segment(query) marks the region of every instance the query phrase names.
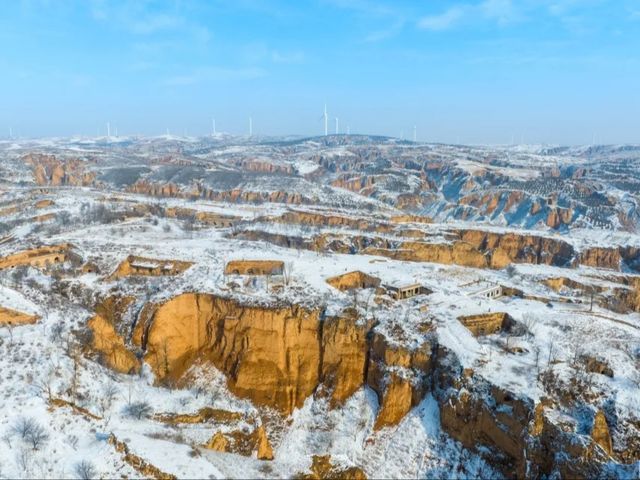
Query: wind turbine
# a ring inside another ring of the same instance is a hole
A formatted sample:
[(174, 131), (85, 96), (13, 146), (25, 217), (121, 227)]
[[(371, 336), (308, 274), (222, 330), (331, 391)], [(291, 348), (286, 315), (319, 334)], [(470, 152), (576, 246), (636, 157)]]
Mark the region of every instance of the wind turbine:
[(13, 134), (12, 127), (9, 127), (9, 138), (11, 139), (13, 138)]
[(324, 122), (324, 135), (327, 136), (328, 134), (328, 120), (327, 107), (325, 102), (324, 108), (324, 112), (323, 116)]
[(348, 124), (346, 130), (347, 135), (350, 135), (350, 127)]
[(413, 130), (413, 142), (415, 143), (417, 140), (417, 129), (416, 125), (414, 125)]
[(252, 134), (252, 118), (250, 115), (249, 120), (249, 135), (251, 138)]
[(214, 117), (212, 117), (212, 135), (215, 136), (216, 134), (216, 122)]
[(339, 118), (337, 117), (335, 117), (335, 134), (338, 135), (339, 133)]
[(110, 122), (107, 122), (106, 126), (107, 128), (107, 138), (110, 138), (111, 137), (110, 132)]

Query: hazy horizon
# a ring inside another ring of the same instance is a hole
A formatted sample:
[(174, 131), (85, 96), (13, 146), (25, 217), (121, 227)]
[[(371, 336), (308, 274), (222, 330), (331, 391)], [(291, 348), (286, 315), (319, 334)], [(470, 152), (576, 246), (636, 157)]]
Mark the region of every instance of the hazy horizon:
[(253, 117), (253, 134), (269, 136), (291, 135), (312, 136), (323, 134), (322, 112), (327, 103), (330, 133), (334, 133), (336, 116), (342, 132), (412, 138), (415, 124), (418, 141), (467, 144), (640, 144), (640, 92), (636, 85), (640, 74), (640, 5), (633, 1), (589, 0), (495, 0), (417, 3), (408, 1), (320, 0), (305, 3), (281, 1), (106, 2), (101, 0), (58, 2), (35, 0), (8, 3), (0, 20), (0, 38), (6, 47), (0, 57), (1, 76), (0, 139), (12, 132), (21, 137), (86, 136), (106, 135), (106, 122), (121, 135), (161, 136), (169, 129), (172, 134), (201, 136), (211, 133), (213, 116), (218, 130), (239, 136), (248, 132), (248, 117)]

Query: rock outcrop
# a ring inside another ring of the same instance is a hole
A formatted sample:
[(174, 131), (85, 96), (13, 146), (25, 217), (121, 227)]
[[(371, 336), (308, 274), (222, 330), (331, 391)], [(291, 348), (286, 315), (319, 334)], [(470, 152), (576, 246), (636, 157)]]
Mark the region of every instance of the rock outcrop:
[(374, 425), (375, 429), (396, 425), (410, 410), (422, 400), (427, 389), (427, 376), (431, 370), (431, 363), (432, 345), (426, 342), (417, 350), (411, 351), (404, 347), (392, 344), (386, 337), (378, 333), (374, 333), (371, 343), (369, 364), (367, 374), (367, 384), (376, 392), (380, 405), (380, 409)]
[(28, 154), (23, 158), (24, 162), (32, 167), (34, 179), (37, 184), (43, 186), (90, 186), (95, 180), (95, 173), (85, 171), (86, 162), (78, 159), (59, 160), (54, 155), (34, 154)]
[(33, 324), (37, 322), (39, 318), (37, 315), (33, 315), (21, 312), (15, 310), (0, 306), (0, 327), (5, 326), (16, 326)]
[(159, 379), (178, 379), (197, 358), (206, 358), (227, 375), (230, 390), (241, 397), (249, 398), (258, 405), (266, 405), (287, 413), (300, 406), (318, 385), (320, 370), (320, 311), (309, 311), (296, 307), (275, 308), (247, 307), (230, 300), (203, 294), (183, 294), (159, 306), (149, 318), (147, 325), (137, 325), (145, 331), (144, 343), (145, 359)]
[(603, 410), (598, 410), (594, 418), (594, 421), (591, 436), (594, 442), (600, 446), (607, 455), (612, 455), (613, 451), (612, 440), (610, 434), (609, 427), (605, 416)]
[(357, 318), (345, 316), (325, 319), (322, 329), (321, 381), (331, 392), (331, 401), (333, 406), (341, 404), (362, 386), (366, 377), (368, 362), (368, 337), (370, 325), (363, 325), (358, 323)]
[(265, 430), (263, 426), (258, 426), (252, 433), (248, 433), (242, 430), (235, 430), (225, 433), (217, 431), (204, 446), (205, 448), (220, 452), (229, 453), (234, 453), (245, 456), (250, 456), (255, 452), (258, 460), (274, 460), (273, 451)]
[(325, 281), (330, 285), (342, 291), (365, 288), (375, 288), (379, 287), (381, 280), (378, 278), (364, 273), (360, 271), (353, 271), (337, 276), (329, 278)]
[(358, 467), (341, 468), (332, 464), (330, 455), (314, 455), (312, 458), (312, 465), (309, 473), (298, 473), (292, 478), (303, 480), (338, 480), (342, 479), (359, 480), (366, 480), (367, 477), (362, 469)]
[(120, 297), (114, 296), (106, 299), (96, 306), (96, 314), (88, 321), (88, 327), (92, 333), (92, 348), (99, 353), (103, 362), (114, 370), (123, 373), (131, 373), (138, 372), (141, 365), (136, 355), (127, 348), (124, 339), (116, 328), (121, 324), (124, 314), (134, 300), (132, 297)]

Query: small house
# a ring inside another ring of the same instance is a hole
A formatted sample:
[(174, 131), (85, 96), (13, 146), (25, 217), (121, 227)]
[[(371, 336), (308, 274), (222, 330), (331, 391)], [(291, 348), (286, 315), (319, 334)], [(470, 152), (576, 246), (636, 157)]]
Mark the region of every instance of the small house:
[(387, 292), (396, 300), (408, 299), (417, 295), (424, 294), (429, 294), (433, 292), (428, 289), (417, 283), (412, 284), (399, 284), (385, 285)]

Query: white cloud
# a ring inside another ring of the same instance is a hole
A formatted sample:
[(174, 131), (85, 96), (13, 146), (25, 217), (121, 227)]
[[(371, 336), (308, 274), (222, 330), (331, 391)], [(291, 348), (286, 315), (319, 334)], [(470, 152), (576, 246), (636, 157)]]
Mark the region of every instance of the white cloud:
[(370, 32), (364, 39), (364, 43), (374, 43), (385, 40), (394, 36), (401, 32), (406, 22), (402, 19), (399, 19), (387, 28)]
[(169, 32), (180, 32), (201, 43), (206, 43), (210, 37), (210, 33), (207, 28), (202, 26), (195, 22), (187, 19), (184, 8), (165, 7), (161, 8), (147, 0), (139, 0), (132, 2), (117, 3), (104, 0), (92, 0), (88, 3), (90, 15), (95, 21), (110, 25), (137, 36), (150, 36), (158, 33)]
[(465, 9), (461, 6), (455, 6), (440, 14), (423, 17), (419, 20), (418, 25), (422, 29), (434, 31), (441, 31), (449, 29), (453, 27), (465, 17)]
[(140, 35), (149, 35), (160, 31), (173, 30), (183, 26), (185, 22), (183, 18), (168, 14), (152, 14), (136, 20), (130, 19), (127, 21), (127, 25), (131, 32)]
[(478, 6), (484, 17), (497, 21), (500, 25), (511, 23), (519, 19), (521, 15), (517, 10), (511, 0), (486, 0)]
[(304, 62), (306, 57), (304, 52), (300, 50), (280, 50), (272, 48), (266, 43), (262, 41), (258, 41), (243, 46), (240, 50), (240, 59), (246, 64), (254, 65), (267, 63), (269, 62), (277, 64), (299, 64)]
[(461, 4), (453, 6), (442, 13), (421, 18), (418, 22), (418, 27), (426, 30), (437, 31), (443, 31), (460, 26), (463, 23), (482, 21), (487, 22), (494, 22), (500, 25), (505, 25), (521, 20), (524, 16), (522, 10), (516, 7), (512, 0), (483, 0), (482, 2), (471, 4)]
[(305, 62), (305, 55), (302, 51), (282, 52), (275, 50), (271, 51), (271, 59), (274, 63), (285, 64), (297, 64)]

